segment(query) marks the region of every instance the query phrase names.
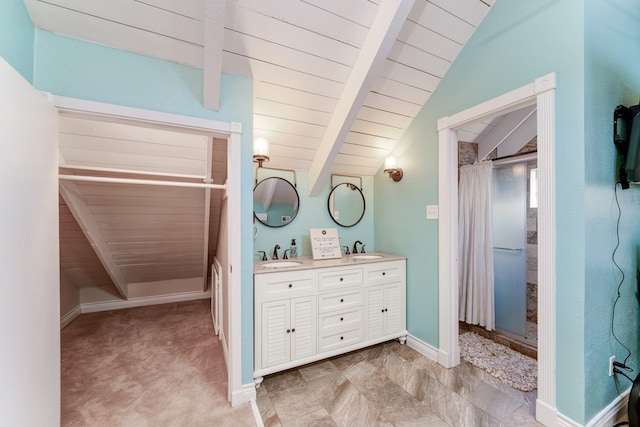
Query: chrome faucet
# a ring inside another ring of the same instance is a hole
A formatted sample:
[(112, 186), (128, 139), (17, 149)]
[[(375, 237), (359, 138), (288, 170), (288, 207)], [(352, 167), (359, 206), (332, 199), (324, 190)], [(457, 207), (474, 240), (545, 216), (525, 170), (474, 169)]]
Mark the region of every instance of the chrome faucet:
[(357, 254), (358, 252), (357, 248), (357, 244), (363, 245), (364, 244), (360, 241), (358, 239), (355, 243), (354, 241), (352, 252), (353, 254)]
[(273, 253), (272, 259), (274, 260), (278, 260), (278, 252), (276, 252), (280, 249), (280, 245), (278, 244), (276, 244), (274, 248)]

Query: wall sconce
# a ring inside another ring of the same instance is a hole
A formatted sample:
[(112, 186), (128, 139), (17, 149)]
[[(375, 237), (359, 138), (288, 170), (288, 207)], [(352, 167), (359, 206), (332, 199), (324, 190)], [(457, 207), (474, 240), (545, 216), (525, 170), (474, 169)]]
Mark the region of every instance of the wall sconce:
[(393, 179), (394, 182), (397, 182), (401, 180), (403, 176), (403, 170), (397, 167), (396, 157), (390, 156), (385, 159), (384, 172), (389, 174), (389, 177)]
[(267, 139), (263, 138), (259, 138), (254, 140), (253, 149), (253, 161), (257, 163), (259, 168), (262, 168), (263, 162), (267, 161), (268, 162), (270, 158), (269, 155), (269, 143)]

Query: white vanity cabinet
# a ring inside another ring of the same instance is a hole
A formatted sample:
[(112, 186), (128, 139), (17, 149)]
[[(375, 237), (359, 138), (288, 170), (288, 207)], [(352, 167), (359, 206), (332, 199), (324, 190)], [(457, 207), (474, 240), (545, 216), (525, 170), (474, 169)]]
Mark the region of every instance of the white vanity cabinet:
[(384, 263), (365, 265), (365, 290), (367, 335), (365, 339), (373, 339), (403, 331), (406, 323), (405, 266), (404, 260)]
[(406, 293), (405, 258), (394, 257), (390, 260), (362, 262), (343, 260), (338, 266), (310, 261), (301, 268), (286, 271), (262, 272), (254, 275), (254, 320), (255, 382), (258, 387), (264, 375), (284, 370), (396, 338), (400, 339), (403, 344), (406, 339)]
[(285, 273), (273, 273), (255, 277), (255, 343), (256, 365), (266, 368), (285, 364), (298, 359), (312, 357), (317, 353), (317, 275), (308, 270)]
[(363, 279), (363, 271), (362, 267), (352, 268), (346, 268), (342, 267), (325, 269), (318, 272), (319, 280), (319, 352), (323, 353), (341, 348), (347, 347), (363, 342), (363, 293), (362, 289)]
[(316, 355), (316, 302), (314, 296), (290, 299), (265, 302), (262, 306), (262, 323), (263, 327), (262, 354), (262, 365), (267, 368), (302, 358)]

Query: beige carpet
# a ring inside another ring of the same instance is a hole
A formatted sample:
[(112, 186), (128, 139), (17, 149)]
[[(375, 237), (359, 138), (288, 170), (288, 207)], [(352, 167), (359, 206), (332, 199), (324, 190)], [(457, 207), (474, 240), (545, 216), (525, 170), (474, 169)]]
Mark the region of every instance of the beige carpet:
[(61, 426), (140, 426), (256, 426), (253, 412), (248, 404), (232, 409), (226, 399), (227, 389), (226, 371), (220, 341), (213, 334), (208, 300), (195, 301), (81, 315), (61, 332), (62, 410)]
[(537, 361), (529, 357), (515, 351), (503, 345), (490, 340), (472, 332), (465, 332), (459, 336), (460, 357), (464, 360), (480, 368), (514, 388), (526, 392), (535, 390), (537, 387)]

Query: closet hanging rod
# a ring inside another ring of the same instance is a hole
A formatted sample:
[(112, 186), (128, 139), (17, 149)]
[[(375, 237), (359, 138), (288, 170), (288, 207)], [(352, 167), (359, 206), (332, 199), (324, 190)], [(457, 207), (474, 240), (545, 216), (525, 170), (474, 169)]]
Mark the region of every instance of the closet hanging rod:
[(537, 150), (531, 151), (526, 153), (520, 154), (511, 155), (500, 157), (493, 159), (486, 159), (492, 161), (494, 166), (498, 166), (517, 163), (526, 162), (537, 159)]
[(517, 248), (499, 247), (493, 247), (493, 249), (501, 250), (512, 251), (520, 251), (523, 249), (521, 248)]
[(161, 186), (194, 188), (211, 189), (219, 189), (223, 190), (227, 188), (225, 184), (188, 183), (186, 182), (156, 181), (137, 179), (113, 178), (103, 177), (97, 177), (74, 175), (59, 175), (59, 180), (109, 183), (122, 184), (150, 185)]

